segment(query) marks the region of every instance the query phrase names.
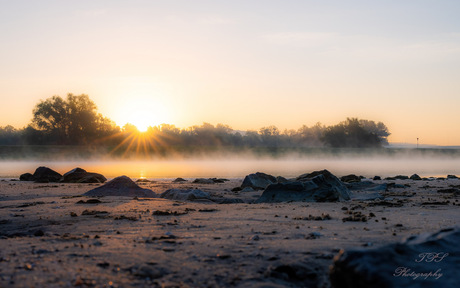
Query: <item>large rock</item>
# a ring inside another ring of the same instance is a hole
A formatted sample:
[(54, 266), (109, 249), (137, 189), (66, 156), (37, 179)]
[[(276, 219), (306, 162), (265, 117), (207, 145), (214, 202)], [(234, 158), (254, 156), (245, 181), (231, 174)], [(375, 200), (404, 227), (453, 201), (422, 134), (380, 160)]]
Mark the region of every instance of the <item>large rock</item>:
[(35, 171), (33, 175), (29, 173), (25, 173), (21, 175), (20, 176), (20, 180), (23, 181), (34, 181), (39, 183), (58, 182), (62, 179), (62, 175), (55, 171), (47, 167), (38, 167)]
[(34, 182), (58, 182), (62, 179), (62, 175), (55, 171), (47, 167), (38, 167), (32, 176), (35, 178)]
[(144, 189), (140, 187), (135, 183), (127, 176), (120, 176), (112, 180), (101, 186), (91, 190), (82, 195), (89, 196), (117, 196), (134, 197), (153, 198), (157, 197), (156, 193), (149, 189)]
[(407, 287), (411, 288), (426, 287), (460, 287), (460, 279), (458, 275), (458, 267), (460, 267), (460, 227), (445, 229), (435, 233), (409, 237), (404, 241), (369, 250), (363, 249), (352, 249), (348, 251), (342, 251), (335, 257), (333, 267), (331, 265), (330, 278), (334, 288), (356, 288), (375, 287), (379, 288), (396, 287)]
[(202, 200), (204, 199), (209, 200), (210, 198), (210, 194), (201, 190), (197, 189), (168, 189), (159, 196), (162, 198), (173, 200), (187, 201)]
[(296, 180), (283, 183), (272, 184), (267, 187), (256, 203), (267, 203), (293, 201), (318, 202), (332, 202), (350, 200), (350, 194), (348, 188), (336, 177), (327, 170), (320, 171), (316, 171), (312, 173), (299, 176)]
[(245, 177), (241, 186), (241, 188), (250, 187), (254, 189), (265, 189), (268, 185), (277, 183), (277, 179), (274, 176), (259, 172), (251, 174), (250, 174)]
[(78, 167), (64, 174), (62, 178), (61, 182), (68, 183), (103, 183), (107, 181), (107, 180), (103, 175), (96, 173), (88, 172), (85, 170)]

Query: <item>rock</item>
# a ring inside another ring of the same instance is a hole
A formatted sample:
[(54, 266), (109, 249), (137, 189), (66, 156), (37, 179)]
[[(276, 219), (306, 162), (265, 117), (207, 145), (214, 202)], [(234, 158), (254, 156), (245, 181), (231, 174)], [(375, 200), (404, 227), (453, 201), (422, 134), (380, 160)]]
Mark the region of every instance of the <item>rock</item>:
[(258, 189), (265, 189), (268, 185), (277, 183), (277, 179), (274, 176), (259, 172), (251, 174), (250, 174), (245, 177), (241, 186), (242, 188), (249, 187), (250, 187), (257, 190)]
[(414, 174), (409, 177), (411, 180), (418, 180), (416, 181), (421, 180), (423, 179), (418, 175), (416, 174)]
[(140, 187), (135, 183), (127, 176), (120, 176), (108, 182), (102, 186), (98, 187), (87, 192), (82, 195), (89, 196), (115, 196), (132, 197), (155, 198), (157, 197), (156, 193), (149, 189), (144, 189)]
[[(336, 177), (327, 170), (320, 171), (316, 171), (312, 173), (299, 176), (295, 181), (284, 183), (271, 184), (266, 188), (260, 198), (256, 200), (256, 203), (267, 203), (293, 201), (320, 202), (332, 202), (350, 200), (350, 194), (348, 188)], [(314, 176), (311, 179), (310, 176)]]
[(184, 179), (179, 177), (180, 178), (177, 178), (171, 182), (176, 183), (186, 182), (188, 181)]
[(224, 183), (231, 180), (224, 178), (211, 178), (214, 182), (215, 183)]
[(103, 183), (107, 181), (107, 180), (103, 175), (96, 173), (88, 172), (85, 170), (78, 167), (64, 174), (61, 180), (61, 182), (66, 183)]
[(374, 181), (379, 180), (381, 180), (381, 177), (379, 176), (374, 176), (373, 179)]
[(68, 174), (77, 173), (86, 173), (87, 171), (81, 168), (77, 167), (78, 168), (75, 168), (67, 172), (63, 175), (64, 177), (70, 175)]
[(37, 182), (38, 183), (59, 182), (61, 180), (62, 176), (62, 175), (55, 171), (47, 167), (38, 167), (35, 171), (33, 175), (33, 181)]
[(258, 235), (254, 235), (250, 237), (250, 240), (253, 241), (259, 241), (260, 239), (260, 237)]
[[(296, 178), (297, 181), (305, 182), (306, 181), (310, 181), (317, 176), (321, 175), (325, 178), (324, 181), (329, 185), (335, 186), (336, 187), (340, 189), (338, 190), (344, 190), (348, 192), (348, 190), (345, 184), (340, 181), (337, 177), (327, 170), (321, 170), (319, 171), (315, 171), (309, 174), (303, 174)], [(344, 199), (347, 200), (347, 195), (343, 195)]]
[(20, 176), (20, 181), (34, 181), (34, 178), (32, 174), (30, 173), (25, 173), (21, 175)]
[(188, 190), (180, 189), (168, 189), (159, 196), (162, 198), (173, 200), (188, 201), (190, 201), (206, 199), (209, 200), (210, 198), (210, 194), (201, 190), (197, 189), (186, 189)]
[(343, 182), (350, 183), (356, 182), (360, 182), (362, 178), (359, 176), (352, 174), (344, 176), (343, 176), (339, 179)]
[(193, 183), (200, 184), (211, 184), (220, 183), (224, 183), (230, 180), (223, 178), (198, 178), (194, 180)]
[(447, 179), (457, 179), (459, 178), (455, 175), (447, 175)]
[(409, 179), (409, 177), (404, 175), (398, 175), (392, 178), (400, 180), (405, 180)]
[(198, 178), (194, 180), (193, 183), (198, 184), (213, 184), (216, 182), (212, 179), (206, 178)]
[(334, 288), (353, 288), (376, 287), (380, 288), (393, 287), (459, 287), (458, 269), (460, 262), (460, 228), (443, 229), (437, 233), (412, 236), (400, 242), (373, 249), (357, 248), (346, 251), (342, 250), (334, 259), (330, 272), (330, 279)]

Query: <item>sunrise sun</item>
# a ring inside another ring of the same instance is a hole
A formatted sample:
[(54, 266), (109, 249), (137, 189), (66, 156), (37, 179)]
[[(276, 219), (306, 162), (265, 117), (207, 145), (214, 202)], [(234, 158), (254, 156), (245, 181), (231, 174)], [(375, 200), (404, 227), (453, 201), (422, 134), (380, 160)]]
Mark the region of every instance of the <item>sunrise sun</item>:
[(153, 114), (145, 111), (138, 111), (136, 114), (132, 115), (132, 119), (128, 122), (132, 124), (141, 132), (146, 132), (149, 126), (155, 126), (161, 124), (161, 120), (155, 118), (155, 115), (151, 115)]
[(148, 127), (152, 127), (171, 122), (171, 114), (166, 105), (165, 105), (160, 101), (152, 97), (152, 98), (143, 97), (138, 101), (127, 101), (120, 103), (119, 112), (116, 118), (117, 125), (123, 126), (128, 123), (134, 125), (141, 132), (147, 131)]

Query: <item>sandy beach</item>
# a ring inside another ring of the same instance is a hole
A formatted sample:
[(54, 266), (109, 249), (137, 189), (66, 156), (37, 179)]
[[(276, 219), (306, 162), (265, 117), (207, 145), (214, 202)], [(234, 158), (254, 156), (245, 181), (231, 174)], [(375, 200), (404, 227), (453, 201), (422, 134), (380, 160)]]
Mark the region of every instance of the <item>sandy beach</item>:
[[(0, 287), (7, 287), (330, 287), (329, 270), (335, 256), (342, 249), (357, 247), (372, 248), (399, 241), (409, 236), (456, 226), (459, 218), (458, 195), (437, 191), (460, 186), (460, 179), (404, 180), (378, 180), (373, 182), (402, 184), (405, 188), (390, 188), (380, 193), (386, 197), (381, 201), (350, 201), (330, 203), (297, 202), (251, 204), (263, 191), (245, 192), (233, 192), (232, 188), (240, 186), (243, 179), (230, 179), (226, 183), (210, 184), (197, 184), (190, 181), (174, 184), (171, 179), (161, 179), (139, 184), (159, 194), (170, 188), (197, 188), (209, 193), (215, 198), (239, 198), (246, 203), (227, 204), (175, 201), (157, 198), (108, 197), (90, 198), (80, 195), (102, 184), (68, 184), (54, 183), (44, 184), (3, 179), (0, 184)], [(456, 275), (443, 275), (450, 278)]]

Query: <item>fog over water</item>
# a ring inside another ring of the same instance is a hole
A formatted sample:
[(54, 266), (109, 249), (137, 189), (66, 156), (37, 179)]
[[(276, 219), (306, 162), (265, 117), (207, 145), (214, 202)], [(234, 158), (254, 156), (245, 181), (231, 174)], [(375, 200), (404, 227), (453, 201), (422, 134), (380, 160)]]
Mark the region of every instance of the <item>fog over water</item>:
[(17, 178), (20, 174), (28, 172), (33, 173), (38, 166), (46, 166), (62, 174), (76, 167), (80, 167), (90, 172), (98, 172), (109, 178), (113, 178), (122, 175), (126, 175), (133, 178), (170, 178), (181, 177), (185, 178), (202, 177), (214, 177), (241, 178), (248, 174), (258, 172), (265, 172), (276, 176), (293, 177), (316, 170), (327, 169), (337, 176), (352, 174), (362, 175), (366, 177), (380, 176), (411, 175), (415, 173), (423, 177), (436, 176), (445, 176), (449, 174), (460, 175), (460, 159), (457, 155), (440, 157), (436, 156), (425, 156), (421, 157), (397, 155), (391, 157), (377, 156), (364, 156), (354, 157), (348, 156), (322, 157), (288, 156), (280, 158), (258, 157), (240, 157), (239, 156), (206, 158), (165, 159), (137, 160), (74, 160), (70, 161), (10, 160), (0, 160), (0, 178)]

